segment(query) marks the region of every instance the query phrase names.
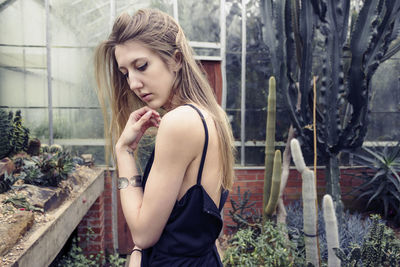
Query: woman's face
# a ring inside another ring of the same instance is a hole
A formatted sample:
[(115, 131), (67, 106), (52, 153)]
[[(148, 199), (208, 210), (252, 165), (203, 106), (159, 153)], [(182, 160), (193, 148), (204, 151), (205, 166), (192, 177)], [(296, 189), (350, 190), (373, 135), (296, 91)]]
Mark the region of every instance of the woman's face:
[(137, 96), (151, 108), (156, 109), (163, 107), (167, 107), (171, 102), (171, 95), (172, 87), (175, 77), (173, 70), (165, 64), (163, 60), (155, 53), (139, 42), (132, 41), (128, 41), (115, 47), (115, 57), (120, 71), (126, 78), (130, 88)]

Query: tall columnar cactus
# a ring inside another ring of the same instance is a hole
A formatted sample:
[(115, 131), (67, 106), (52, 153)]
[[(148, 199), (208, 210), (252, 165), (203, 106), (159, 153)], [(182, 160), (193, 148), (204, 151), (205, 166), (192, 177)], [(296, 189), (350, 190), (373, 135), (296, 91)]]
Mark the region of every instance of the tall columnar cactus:
[(11, 125), (12, 119), (12, 113), (8, 113), (0, 108), (0, 159), (5, 158), (3, 157), (9, 156), (8, 155), (12, 149), (12, 146), (10, 141), (12, 137), (12, 123)]
[[(294, 126), (298, 137), (311, 148), (313, 144), (313, 135), (308, 126), (312, 124), (312, 75), (319, 76), (318, 108), (317, 125), (318, 154), (326, 165), (327, 192), (333, 197), (339, 222), (341, 221), (342, 210), (338, 156), (341, 151), (358, 148), (362, 145), (367, 129), (369, 102), (371, 94), (371, 79), (379, 65), (400, 50), (400, 42), (397, 37), (400, 32), (400, 1), (388, 0), (366, 0), (353, 25), (354, 30), (348, 34), (350, 0), (321, 0), (317, 1), (301, 0), (262, 0), (262, 15), (264, 23), (264, 40), (269, 49), (274, 74), (277, 78), (277, 84), (282, 90)], [(316, 63), (315, 50), (317, 30), (322, 34), (324, 43), (318, 56), (322, 58), (322, 62), (314, 69), (312, 63)], [(300, 110), (296, 109), (297, 95), (301, 95)]]
[(281, 153), (279, 149), (275, 151), (272, 177), (271, 188), (268, 202), (265, 208), (265, 214), (269, 216), (273, 214), (277, 206), (280, 190), (282, 163)]
[(341, 263), (340, 259), (336, 256), (334, 248), (340, 248), (339, 241), (338, 228), (336, 216), (332, 198), (330, 195), (326, 194), (323, 198), (323, 216), (324, 218), (326, 235), (328, 251), (328, 267), (340, 267)]
[(22, 123), (21, 111), (18, 110), (14, 117), (11, 111), (8, 113), (3, 110), (0, 110), (0, 159), (9, 156), (11, 156), (21, 151), (25, 151), (28, 149), (29, 139), (29, 129), (23, 126)]
[(308, 168), (306, 167), (299, 143), (297, 139), (291, 139), (291, 151), (293, 159), (297, 170), (301, 173), (302, 177), (302, 187), (303, 209), (303, 225), (305, 237), (306, 253), (306, 260), (311, 263), (315, 266), (319, 266), (319, 262), (317, 226), (317, 222), (318, 222), (316, 214), (317, 214), (316, 199), (317, 195), (315, 185), (315, 181), (313, 172)]
[[(279, 196), (281, 173), (281, 155), (280, 151), (275, 151), (275, 139), (276, 117), (276, 82), (274, 77), (269, 78), (268, 110), (267, 111), (266, 135), (265, 150), (265, 166), (264, 185), (263, 204), (264, 210), (263, 217), (264, 219), (268, 216), (272, 215), (276, 208)], [(274, 161), (279, 160), (279, 163)]]

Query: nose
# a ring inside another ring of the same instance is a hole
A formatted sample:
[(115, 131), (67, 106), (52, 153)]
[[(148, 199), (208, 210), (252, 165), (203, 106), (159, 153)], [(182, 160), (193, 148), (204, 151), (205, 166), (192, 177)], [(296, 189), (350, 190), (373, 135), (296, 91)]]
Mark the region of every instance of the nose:
[(135, 90), (139, 89), (143, 87), (143, 84), (141, 80), (132, 73), (129, 73), (129, 77), (128, 81), (130, 89), (134, 91)]

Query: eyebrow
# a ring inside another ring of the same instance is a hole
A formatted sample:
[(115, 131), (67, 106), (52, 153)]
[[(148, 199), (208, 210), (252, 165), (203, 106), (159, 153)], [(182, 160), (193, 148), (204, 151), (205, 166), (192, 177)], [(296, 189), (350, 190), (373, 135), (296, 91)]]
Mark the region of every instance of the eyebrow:
[[(135, 65), (137, 61), (142, 60), (147, 60), (147, 57), (139, 57), (141, 58), (137, 58), (133, 60), (130, 64), (134, 64)], [(118, 68), (120, 71), (122, 67), (123, 68), (125, 69), (125, 67), (123, 66), (118, 66)]]

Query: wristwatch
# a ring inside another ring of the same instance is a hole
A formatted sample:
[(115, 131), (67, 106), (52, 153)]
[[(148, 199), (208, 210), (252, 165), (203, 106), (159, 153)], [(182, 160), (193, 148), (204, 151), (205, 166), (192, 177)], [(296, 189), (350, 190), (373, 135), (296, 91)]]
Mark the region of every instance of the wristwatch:
[(119, 189), (123, 189), (129, 186), (130, 185), (134, 187), (141, 187), (142, 185), (142, 176), (140, 175), (134, 175), (136, 176), (132, 176), (128, 181), (128, 178), (124, 177), (119, 177), (117, 181), (117, 188)]

